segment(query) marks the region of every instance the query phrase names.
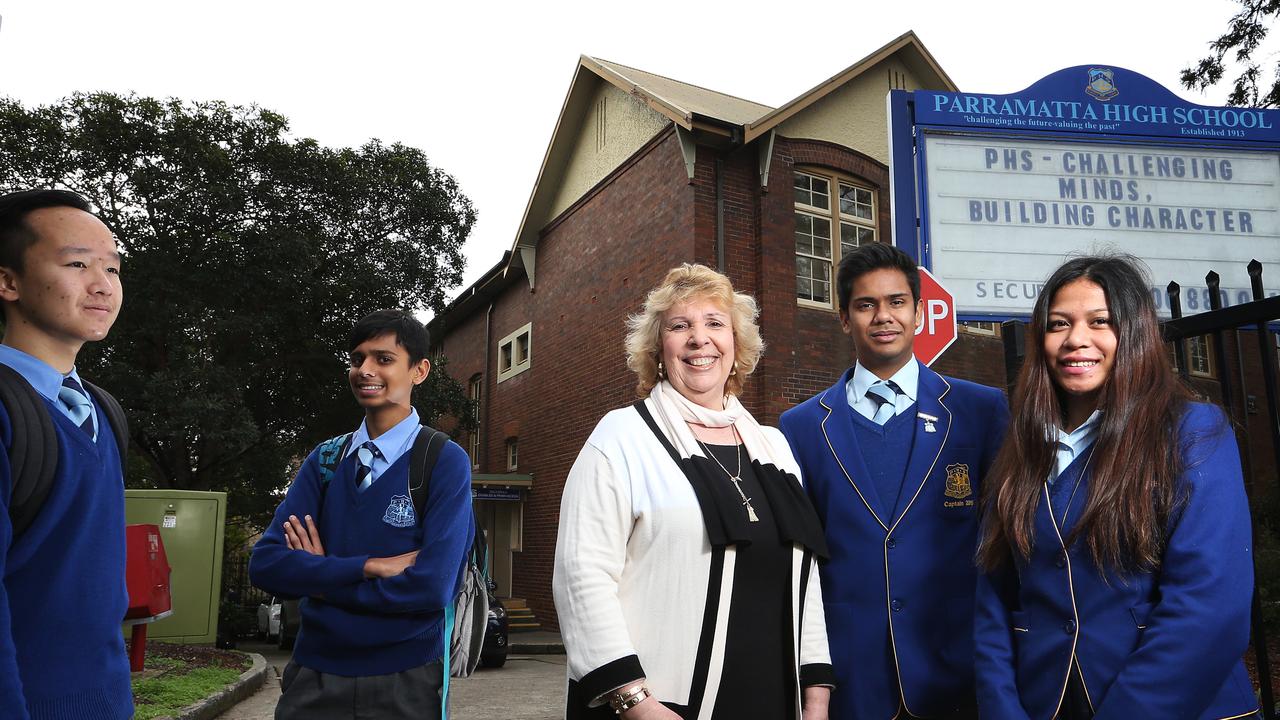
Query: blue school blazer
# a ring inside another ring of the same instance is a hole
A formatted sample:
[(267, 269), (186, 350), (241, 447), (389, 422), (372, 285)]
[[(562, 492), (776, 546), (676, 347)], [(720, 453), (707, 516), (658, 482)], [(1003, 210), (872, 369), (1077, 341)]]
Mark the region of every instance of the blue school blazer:
[[(1036, 514), (1034, 548), (1029, 561), (1019, 560), (979, 579), (975, 636), (980, 717), (1004, 720), (1051, 720), (1060, 709), (1072, 664), (1078, 664), (1095, 720), (1124, 720), (1142, 718), (1214, 720), (1247, 716), (1258, 710), (1258, 703), (1241, 658), (1248, 643), (1253, 579), (1250, 520), (1236, 440), (1223, 413), (1215, 406), (1193, 402), (1185, 412), (1180, 430), (1185, 468), (1181, 481), (1183, 504), (1172, 519), (1159, 571), (1123, 577), (1096, 567), (1083, 543), (1062, 544), (1087, 501), (1089, 476), (1087, 466), (1068, 508), (1051, 506), (1047, 482)], [(1064, 512), (1069, 516), (1066, 527), (1058, 525)]]
[(939, 375), (921, 365), (914, 440), (896, 515), (880, 501), (866, 467), (878, 461), (877, 447), (858, 447), (845, 389), (853, 371), (851, 367), (835, 385), (783, 414), (779, 423), (802, 470), (804, 483), (823, 523), (832, 558), (820, 570), (831, 657), (838, 684), (832, 695), (831, 717), (836, 720), (891, 720), (903, 710), (929, 718), (972, 706), (974, 701), (972, 627), (980, 483), (995, 457), (1008, 421), (1007, 403), (1000, 390)]

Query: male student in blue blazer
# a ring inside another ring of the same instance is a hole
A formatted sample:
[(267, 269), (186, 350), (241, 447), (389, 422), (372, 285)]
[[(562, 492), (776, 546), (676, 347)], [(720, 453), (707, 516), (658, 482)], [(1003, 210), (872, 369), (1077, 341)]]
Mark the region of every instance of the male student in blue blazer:
[(824, 525), (832, 558), (820, 569), (831, 656), (838, 683), (831, 700), (831, 717), (836, 720), (890, 720), (896, 718), (976, 718), (973, 669), (973, 624), (980, 481), (993, 462), (1009, 418), (1006, 400), (1000, 390), (936, 374), (913, 357), (913, 337), (922, 320), (919, 272), (912, 258), (891, 245), (874, 243), (844, 256), (837, 273), (841, 326), (853, 340), (857, 362), (831, 387), (783, 414), (779, 423), (802, 469), (805, 485)]

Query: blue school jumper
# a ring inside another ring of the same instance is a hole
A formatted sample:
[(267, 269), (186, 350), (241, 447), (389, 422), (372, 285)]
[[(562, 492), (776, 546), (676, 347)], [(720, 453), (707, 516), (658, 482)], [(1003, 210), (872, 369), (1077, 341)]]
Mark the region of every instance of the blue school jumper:
[(1160, 570), (1123, 576), (1095, 566), (1084, 543), (1063, 544), (1088, 501), (1091, 451), (1086, 449), (1051, 485), (1046, 482), (1036, 514), (1034, 546), (1030, 561), (1019, 560), (979, 580), (975, 636), (979, 700), (981, 716), (1014, 720), (1051, 720), (1059, 710), (1072, 667), (1077, 667), (1096, 720), (1126, 720), (1132, 718), (1182, 718), (1204, 720), (1246, 717), (1259, 707), (1241, 658), (1248, 644), (1253, 577), (1249, 513), (1235, 438), (1223, 413), (1212, 405), (1190, 403), (1179, 432), (1185, 466), (1179, 489), (1184, 501), (1171, 520)]
[[(125, 578), (125, 519), (120, 454), (108, 420), (95, 403), (98, 429), (96, 442), (79, 428), (51, 401), (44, 397), (58, 442), (58, 463), (52, 489), (31, 526), (14, 541), (8, 507), (12, 488), (8, 453), (0, 451), (0, 559), (3, 563), (3, 589), (0, 593), (0, 717), (10, 720), (120, 720), (133, 716), (130, 672), (120, 627), (129, 602)], [(12, 440), (12, 427), (6, 410), (0, 405), (0, 435), (7, 449)]]
[(847, 404), (846, 387), (854, 372), (851, 367), (835, 385), (783, 414), (779, 423), (803, 472), (804, 483), (824, 526), (832, 559), (820, 568), (832, 664), (837, 678), (830, 711), (834, 720), (889, 720), (905, 711), (918, 716), (939, 716), (969, 707), (973, 704), (972, 617), (980, 482), (994, 459), (1008, 421), (1007, 404), (1000, 390), (943, 377), (920, 365), (916, 411), (897, 415), (895, 420), (913, 424), (913, 437), (897, 503), (880, 496), (871, 466), (901, 463), (901, 458), (885, 458), (886, 445), (864, 446), (854, 429), (855, 411)]
[[(249, 571), (253, 584), (284, 597), (301, 597), (302, 626), (293, 652), (296, 663), (320, 672), (351, 677), (379, 675), (402, 671), (443, 659), (445, 608), (451, 606), (460, 586), (465, 557), (474, 536), (470, 481), (470, 461), (462, 447), (446, 441), (433, 471), (423, 518), (413, 518), (408, 469), (411, 453), (405, 452), (362, 493), (356, 490), (355, 475), (358, 462), (354, 451), (341, 461), (327, 484), (320, 483), (318, 453), (313, 451), (304, 462), (271, 524), (253, 550)], [(326, 555), (320, 557), (286, 547), (282, 524), (291, 514), (301, 519), (308, 514), (316, 518)], [(419, 549), (415, 564), (393, 578), (364, 579), (362, 567), (368, 558), (398, 555)]]

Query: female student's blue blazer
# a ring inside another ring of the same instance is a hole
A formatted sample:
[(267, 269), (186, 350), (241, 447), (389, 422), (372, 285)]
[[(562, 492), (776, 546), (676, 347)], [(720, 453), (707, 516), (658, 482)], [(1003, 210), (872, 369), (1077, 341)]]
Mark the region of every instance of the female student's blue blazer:
[[(1077, 664), (1096, 720), (1241, 718), (1256, 711), (1258, 703), (1241, 659), (1248, 643), (1253, 576), (1249, 513), (1235, 438), (1223, 413), (1213, 405), (1190, 403), (1180, 429), (1185, 469), (1181, 479), (1182, 503), (1171, 519), (1161, 566), (1156, 572), (1123, 576), (1097, 568), (1083, 543), (1063, 544), (1086, 502), (1090, 477), (1087, 467), (1068, 507), (1053, 507), (1047, 482), (1036, 514), (1034, 548), (1029, 561), (1015, 560), (993, 573), (979, 578), (975, 627), (976, 665), (980, 717), (1004, 720), (1051, 720), (1060, 708), (1073, 662)], [(1065, 527), (1058, 524), (1065, 510), (1068, 518)]]

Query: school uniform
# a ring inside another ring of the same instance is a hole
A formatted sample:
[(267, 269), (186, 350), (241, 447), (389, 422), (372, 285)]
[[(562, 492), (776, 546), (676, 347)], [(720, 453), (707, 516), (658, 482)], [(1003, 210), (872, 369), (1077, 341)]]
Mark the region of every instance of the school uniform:
[[(65, 377), (49, 365), (12, 347), (0, 346), (0, 362), (20, 373), (45, 401), (57, 441), (57, 467), (50, 492), (29, 528), (13, 538), (8, 507), (12, 490), (9, 451), (14, 432), (8, 412), (0, 404), (0, 433), (5, 449), (0, 454), (0, 621), (0, 716), (8, 720), (68, 720), (86, 718), (121, 720), (133, 716), (131, 679), (119, 625), (129, 604), (125, 578), (125, 524), (121, 452), (106, 416), (86, 394), (91, 410), (82, 429), (72, 418), (72, 410), (59, 395)], [(80, 382), (74, 369), (68, 377)]]
[[(451, 606), (460, 586), (465, 558), (474, 535), (468, 456), (452, 441), (445, 444), (433, 470), (422, 519), (415, 517), (410, 492), (409, 452), (420, 429), (416, 412), (371, 442), (363, 423), (353, 436), (346, 456), (338, 463), (327, 483), (322, 480), (318, 448), (307, 457), (267, 530), (254, 548), (249, 573), (255, 586), (284, 597), (301, 597), (301, 625), (291, 664), (282, 675), (282, 698), (276, 718), (428, 717), (439, 712), (445, 680), (443, 672), (445, 608)], [(315, 519), (326, 554), (321, 556), (287, 548), (282, 527), (290, 515)], [(398, 576), (365, 580), (363, 569), (367, 558), (395, 556), (418, 549), (417, 561)], [(368, 471), (361, 471), (360, 447), (371, 444)]]
[(903, 716), (948, 717), (973, 712), (972, 621), (980, 483), (995, 457), (1008, 420), (1007, 404), (1000, 390), (941, 376), (914, 360), (891, 378), (899, 390), (889, 419), (879, 426), (866, 416), (865, 391), (877, 379), (859, 365), (849, 369), (835, 385), (783, 414), (779, 423), (802, 470), (805, 486), (824, 526), (831, 559), (820, 570), (831, 656), (837, 683), (829, 712), (835, 720), (887, 720)]
[(1094, 564), (1084, 542), (1064, 543), (1082, 514), (1090, 493), (1092, 439), (1065, 438), (1084, 449), (1061, 453), (1075, 456), (1045, 482), (1035, 518), (1031, 558), (1010, 560), (999, 570), (979, 578), (975, 635), (979, 707), (983, 719), (1045, 720), (1068, 715), (1105, 720), (1136, 718), (1207, 720), (1252, 717), (1259, 705), (1241, 659), (1248, 642), (1253, 579), (1250, 520), (1236, 441), (1224, 414), (1214, 406), (1194, 402), (1186, 408), (1179, 432), (1184, 468), (1178, 487), (1180, 502), (1169, 521), (1160, 568), (1154, 572), (1122, 575)]

